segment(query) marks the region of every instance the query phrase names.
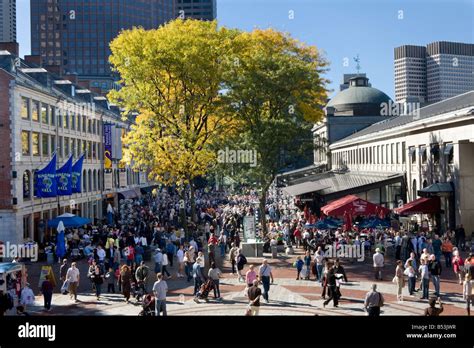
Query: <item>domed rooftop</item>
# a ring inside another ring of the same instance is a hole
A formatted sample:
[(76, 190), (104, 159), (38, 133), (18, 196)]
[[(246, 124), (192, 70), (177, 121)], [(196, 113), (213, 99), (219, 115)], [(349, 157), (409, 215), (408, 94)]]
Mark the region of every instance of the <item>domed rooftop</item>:
[(383, 92), (377, 89), (368, 86), (368, 78), (362, 76), (358, 76), (349, 80), (350, 84), (348, 88), (340, 92), (333, 98), (329, 102), (326, 106), (328, 114), (341, 115), (363, 115), (367, 116), (380, 115), (381, 108), (381, 104), (390, 102), (391, 98)]

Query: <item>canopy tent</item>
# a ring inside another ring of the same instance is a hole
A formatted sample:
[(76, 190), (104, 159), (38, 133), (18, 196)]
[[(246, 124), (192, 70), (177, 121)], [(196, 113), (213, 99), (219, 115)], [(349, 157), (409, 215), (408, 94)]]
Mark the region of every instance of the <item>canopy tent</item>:
[(441, 205), (439, 197), (433, 197), (431, 198), (419, 198), (409, 203), (405, 204), (401, 207), (394, 209), (394, 212), (400, 215), (421, 214), (433, 214), (441, 212)]
[(326, 215), (335, 216), (343, 216), (346, 211), (350, 213), (354, 216), (361, 215), (365, 216), (374, 215), (378, 214), (381, 210), (384, 214), (388, 214), (390, 210), (386, 208), (372, 203), (362, 199), (354, 195), (349, 195), (334, 201), (326, 205), (321, 208), (321, 212)]
[(53, 219), (49, 220), (48, 221), (48, 227), (53, 228), (57, 228), (61, 220), (63, 222), (64, 226), (64, 227), (69, 228), (79, 227), (92, 223), (92, 219), (85, 218), (68, 213), (59, 216)]

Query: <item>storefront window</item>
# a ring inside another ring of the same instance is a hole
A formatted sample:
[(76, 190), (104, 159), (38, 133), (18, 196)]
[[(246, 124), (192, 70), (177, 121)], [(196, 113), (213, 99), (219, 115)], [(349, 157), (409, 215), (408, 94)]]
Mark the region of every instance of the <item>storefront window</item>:
[(29, 132), (27, 131), (22, 131), (22, 155), (26, 155), (24, 156), (30, 155), (30, 143)]

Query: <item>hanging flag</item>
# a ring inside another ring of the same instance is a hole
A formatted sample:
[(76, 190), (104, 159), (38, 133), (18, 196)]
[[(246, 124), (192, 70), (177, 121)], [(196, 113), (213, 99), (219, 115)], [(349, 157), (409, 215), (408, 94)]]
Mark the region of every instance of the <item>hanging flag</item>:
[(80, 158), (76, 161), (72, 167), (72, 175), (71, 179), (72, 193), (81, 193), (82, 191), (81, 186), (82, 172), (83, 162), (85, 155), (86, 154), (82, 154)]
[(72, 178), (72, 154), (65, 164), (56, 172), (57, 190), (57, 194), (61, 196), (72, 195), (72, 184), (71, 186), (72, 181), (71, 176)]
[(57, 158), (55, 153), (47, 166), (41, 170), (36, 171), (34, 175), (35, 189), (35, 196), (41, 198), (57, 197), (56, 168)]

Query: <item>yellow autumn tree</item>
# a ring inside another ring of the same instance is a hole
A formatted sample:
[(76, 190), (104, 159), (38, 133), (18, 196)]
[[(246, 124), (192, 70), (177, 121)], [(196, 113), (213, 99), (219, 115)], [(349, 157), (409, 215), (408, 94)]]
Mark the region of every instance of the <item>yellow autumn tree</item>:
[(188, 184), (191, 188), (191, 202), (194, 211), (194, 196), (193, 179), (206, 173), (215, 162), (216, 155), (211, 146), (219, 142), (235, 129), (233, 120), (222, 99), (221, 93), (223, 74), (228, 68), (222, 58), (229, 54), (232, 49), (232, 41), (239, 32), (217, 27), (216, 21), (183, 20), (177, 19), (157, 29), (149, 30), (138, 28), (122, 31), (119, 36), (112, 41), (110, 61), (115, 71), (119, 73), (123, 87), (118, 91), (110, 91), (109, 98), (124, 109), (124, 115), (134, 112), (138, 112), (135, 122), (125, 140), (128, 152), (126, 156), (138, 168), (147, 167), (152, 178), (166, 184), (175, 184), (182, 188), (182, 198), (185, 198), (184, 189)]

